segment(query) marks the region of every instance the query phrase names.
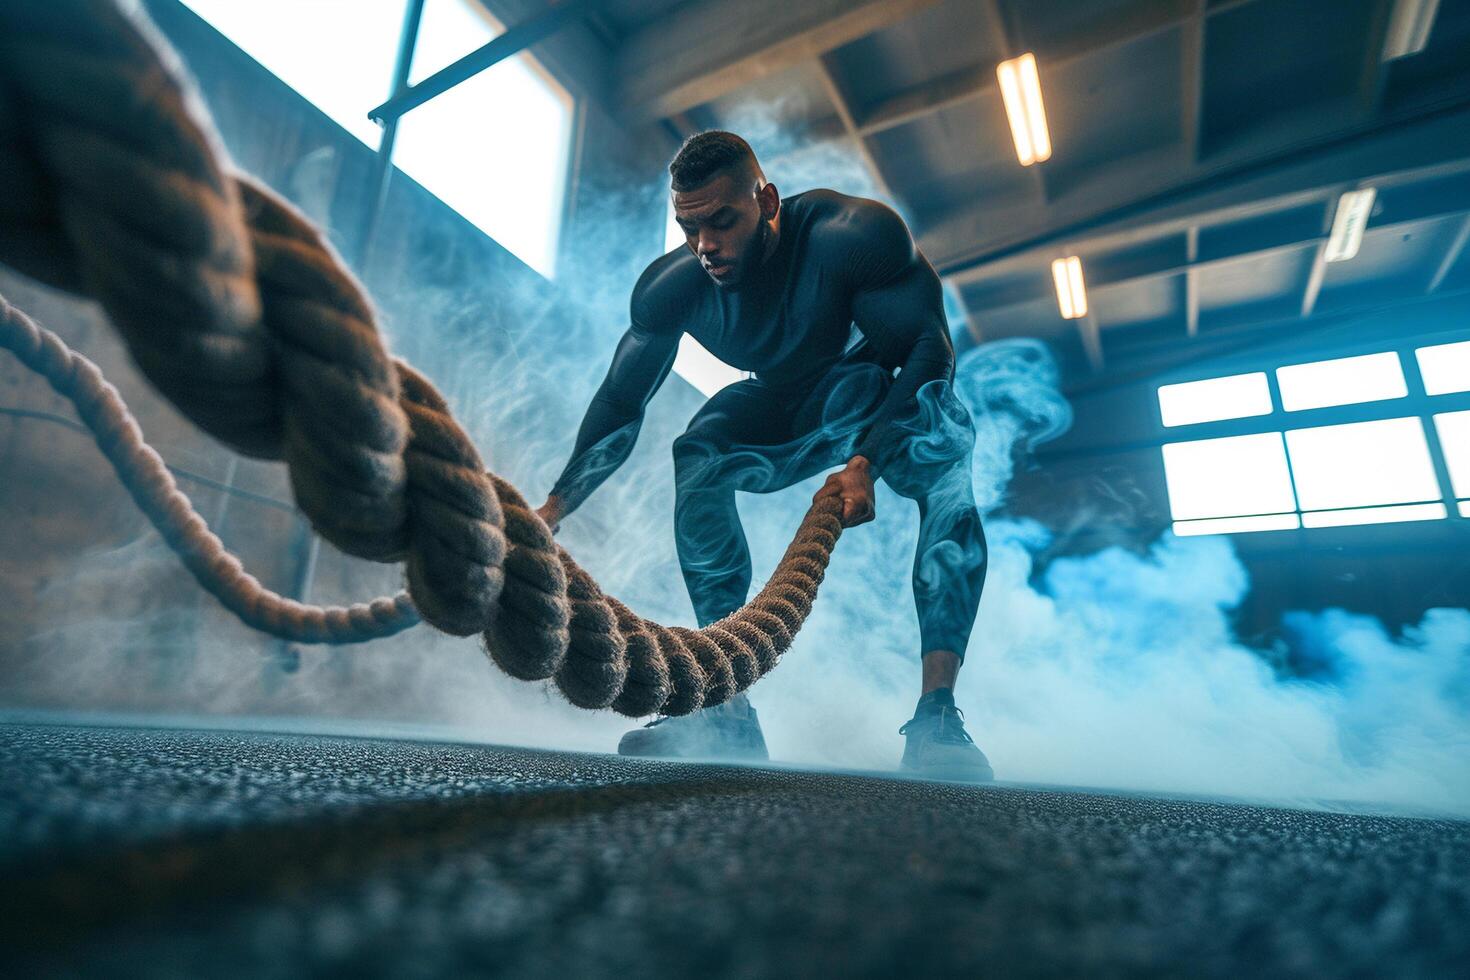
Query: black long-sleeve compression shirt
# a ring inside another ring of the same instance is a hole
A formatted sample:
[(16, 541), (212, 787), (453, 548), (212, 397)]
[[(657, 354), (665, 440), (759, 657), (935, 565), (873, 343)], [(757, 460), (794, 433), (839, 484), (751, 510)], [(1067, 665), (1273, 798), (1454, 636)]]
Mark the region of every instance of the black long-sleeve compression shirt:
[(632, 452), (647, 404), (671, 369), (681, 334), (687, 332), (718, 358), (784, 393), (803, 393), (844, 354), (854, 323), (882, 365), (899, 373), (855, 452), (870, 459), (875, 477), (885, 464), (893, 422), (914, 408), (916, 392), (930, 380), (953, 378), (954, 352), (945, 321), (939, 277), (916, 247), (903, 220), (884, 204), (827, 190), (811, 190), (783, 200), (777, 249), (745, 284), (734, 290), (717, 286), (686, 247), (656, 259), (638, 279), (630, 304), (631, 325), (618, 344), (610, 366), (581, 423), (571, 459), (550, 492), (562, 499), (565, 514), (579, 506)]

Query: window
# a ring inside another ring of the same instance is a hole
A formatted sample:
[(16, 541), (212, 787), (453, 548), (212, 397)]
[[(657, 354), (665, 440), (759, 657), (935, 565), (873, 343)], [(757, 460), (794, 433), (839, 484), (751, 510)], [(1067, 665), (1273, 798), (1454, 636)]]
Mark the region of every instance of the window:
[[(381, 130), (366, 114), (389, 96), (404, 14), (403, 0), (373, 0), (359, 3), (340, 0), (182, 0), (194, 12), (354, 136), (376, 149)], [(330, 39), (329, 49), (324, 50), (324, 39)]]
[(1173, 526), (1174, 533), (1179, 536), (1212, 535), (1255, 531), (1286, 530), (1295, 529), (1300, 526), (1300, 518), (1296, 513), (1259, 516), (1194, 520), (1175, 522)]
[(1417, 417), (1384, 420), (1286, 431), (1285, 435), (1300, 508), (1305, 511), (1323, 510), (1438, 500), (1440, 493), (1421, 422)]
[[(1470, 390), (1470, 341), (1416, 349), (1423, 392), (1410, 392), (1399, 351), (1390, 351), (1283, 366), (1275, 370), (1281, 402), (1274, 406), (1266, 372), (1255, 372), (1161, 386), (1157, 392), (1164, 427), (1203, 425), (1232, 435), (1166, 443), (1160, 448), (1175, 534), (1210, 534), (1447, 519), (1453, 500), (1457, 516), (1470, 517), (1470, 411), (1461, 411), (1465, 398), (1438, 400), (1432, 397)], [(1282, 430), (1268, 419), (1277, 414), (1313, 409), (1351, 421)], [(1333, 413), (1331, 409), (1397, 398), (1391, 417), (1363, 420), (1363, 409)], [(1443, 486), (1439, 473), (1447, 473), (1450, 486)], [(1434, 412), (1435, 405), (1457, 410)]]
[(1270, 414), (1273, 410), (1266, 377), (1263, 371), (1186, 383), (1162, 386), (1158, 392), (1163, 423), (1167, 427)]
[(1450, 478), (1454, 495), (1462, 501), (1461, 511), (1465, 510), (1463, 502), (1470, 498), (1470, 410), (1434, 415), (1434, 421)]
[[(522, 55), (496, 64), (401, 117), (393, 161), (402, 170), (523, 261), (549, 279), (554, 273), (573, 116), (571, 96), (528, 56)], [(412, 85), (493, 39), (504, 31), (475, 0), (426, 0), (410, 76)]]
[[(527, 54), (497, 64), (405, 114), (400, 120), (393, 162), (437, 197), (541, 274), (550, 277), (554, 272), (573, 117), (573, 99)], [(388, 98), (405, 12), (405, 0), (252, 0), (184, 0), (192, 9), (359, 140), (376, 149), (382, 131), (366, 114)], [(409, 78), (415, 84), (505, 31), (476, 0), (426, 0)]]
[(1416, 355), (1427, 394), (1434, 395), (1470, 391), (1470, 341), (1454, 343), (1416, 349)]
[(1276, 371), (1283, 407), (1287, 412), (1405, 397), (1407, 390), (1398, 356), (1394, 351), (1363, 356), (1337, 359), (1282, 367)]
[(1280, 432), (1167, 444), (1162, 448), (1172, 515), (1176, 521), (1195, 519), (1260, 515), (1295, 511), (1290, 474)]

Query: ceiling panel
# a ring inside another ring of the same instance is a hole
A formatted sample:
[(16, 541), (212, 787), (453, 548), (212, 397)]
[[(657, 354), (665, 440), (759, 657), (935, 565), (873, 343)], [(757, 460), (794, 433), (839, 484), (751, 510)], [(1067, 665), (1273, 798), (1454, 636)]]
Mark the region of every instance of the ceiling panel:
[(991, 67), (1007, 57), (1004, 45), (979, 2), (949, 2), (936, 5), (890, 27), (836, 49), (828, 57), (858, 116), (880, 100), (959, 71)]
[(1374, 4), (1360, 0), (1327, 4), (1319, 0), (1257, 0), (1211, 16), (1205, 35), (1204, 141), (1206, 153), (1283, 119), (1290, 120), (1314, 108), (1353, 98), (1360, 83)]

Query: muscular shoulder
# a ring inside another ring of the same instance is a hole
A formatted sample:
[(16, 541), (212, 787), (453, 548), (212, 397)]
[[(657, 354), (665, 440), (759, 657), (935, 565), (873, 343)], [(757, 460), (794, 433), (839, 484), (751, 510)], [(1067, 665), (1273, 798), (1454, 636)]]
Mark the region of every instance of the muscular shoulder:
[(827, 259), (839, 265), (857, 286), (883, 282), (910, 268), (918, 260), (918, 253), (906, 223), (892, 208), (878, 201), (852, 196), (829, 190), (814, 190), (801, 195), (802, 203), (810, 210), (811, 240)]
[(654, 260), (640, 276), (633, 290), (630, 303), (630, 315), (635, 326), (653, 332), (679, 332), (682, 328), (681, 319), (697, 306), (698, 300), (709, 285), (708, 277), (693, 254), (686, 248), (679, 248)]

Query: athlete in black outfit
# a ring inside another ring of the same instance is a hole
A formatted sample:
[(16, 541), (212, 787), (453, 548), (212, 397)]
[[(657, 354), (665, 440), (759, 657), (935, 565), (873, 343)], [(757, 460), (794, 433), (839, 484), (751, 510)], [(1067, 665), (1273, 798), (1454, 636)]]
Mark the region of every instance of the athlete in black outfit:
[[(908, 737), (902, 766), (925, 773), (975, 779), (990, 779), (990, 766), (965, 732), (951, 694), (976, 613), (985, 573), (986, 548), (969, 478), (974, 432), (968, 413), (952, 392), (954, 363), (937, 274), (917, 250), (901, 217), (879, 202), (816, 189), (781, 200), (742, 138), (709, 131), (690, 138), (670, 166), (676, 219), (686, 233), (688, 246), (653, 261), (632, 292), (630, 325), (580, 427), (571, 459), (539, 512), (554, 528), (627, 459), (639, 432), (645, 407), (672, 367), (681, 334), (687, 332), (724, 362), (755, 374), (714, 394), (675, 441), (675, 542), (698, 622), (708, 626), (744, 604), (752, 578), (751, 559), (735, 504), (734, 491), (771, 493), (841, 463), (816, 496), (840, 495), (844, 527), (874, 519), (873, 480), (880, 478), (920, 507), (920, 529), (912, 579), (920, 629), (923, 687), (914, 718), (901, 729)], [(742, 698), (684, 719), (663, 719), (625, 736), (619, 750), (625, 754), (766, 756), (754, 710)]]

